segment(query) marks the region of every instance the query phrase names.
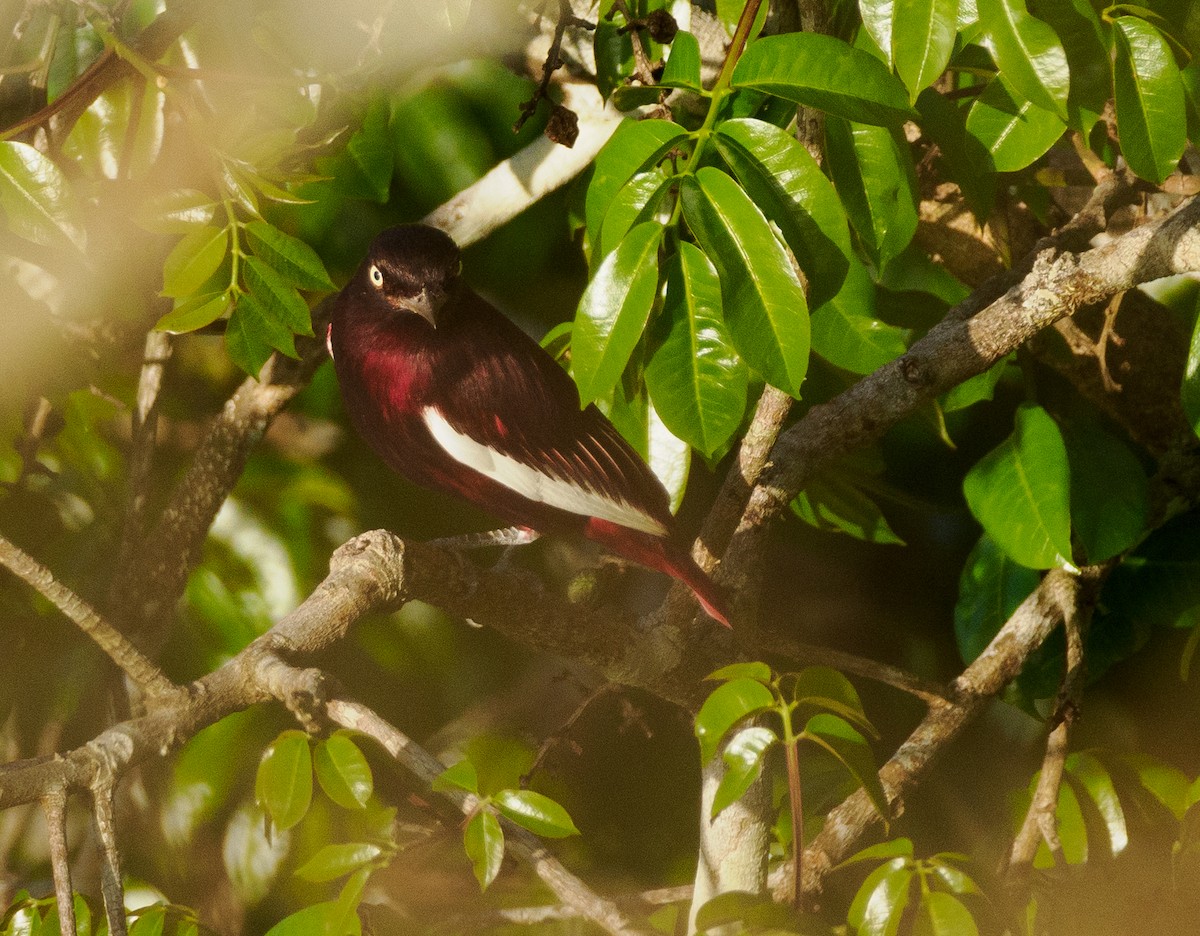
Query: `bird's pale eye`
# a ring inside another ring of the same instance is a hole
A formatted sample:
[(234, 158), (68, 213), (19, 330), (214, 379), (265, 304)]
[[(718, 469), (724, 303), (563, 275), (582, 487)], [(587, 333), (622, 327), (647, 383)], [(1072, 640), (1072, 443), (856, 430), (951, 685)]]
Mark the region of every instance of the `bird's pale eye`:
[(384, 277), (382, 272), (378, 266), (372, 265), (369, 270), (369, 279), (376, 288), (382, 288), (384, 281)]

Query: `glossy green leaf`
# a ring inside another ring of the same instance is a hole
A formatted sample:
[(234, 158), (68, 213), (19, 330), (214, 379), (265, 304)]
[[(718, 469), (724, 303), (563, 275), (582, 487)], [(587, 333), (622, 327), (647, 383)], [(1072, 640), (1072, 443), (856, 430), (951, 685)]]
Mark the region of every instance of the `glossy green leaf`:
[(263, 308), (267, 314), (287, 327), (292, 333), (311, 336), (313, 332), (310, 309), (295, 287), (275, 269), (256, 257), (246, 257), (243, 263), (243, 276), (250, 294)]
[(361, 750), (352, 738), (344, 733), (339, 732), (317, 742), (313, 750), (313, 762), (317, 779), (322, 789), (336, 804), (349, 809), (360, 809), (366, 806), (373, 792), (373, 779), (370, 766)]
[(1102, 114), (1112, 92), (1111, 31), (1089, 0), (1029, 0), (1029, 12), (1049, 24), (1062, 42), (1069, 66), (1068, 122), (1072, 129), (1087, 134)]
[(764, 712), (774, 706), (775, 698), (771, 690), (756, 679), (741, 677), (725, 682), (711, 693), (702, 705), (695, 718), (695, 733), (700, 745), (702, 762), (707, 763), (715, 755), (725, 734), (742, 719)]
[(959, 894), (976, 894), (981, 893), (980, 888), (972, 878), (959, 868), (945, 859), (953, 856), (946, 853), (941, 853), (928, 859), (928, 863), (936, 876), (951, 892)]
[(1121, 15), (1115, 21), (1116, 58), (1114, 68), (1114, 85), (1118, 131), (1122, 152), (1131, 169), (1142, 178), (1159, 183), (1174, 171), (1187, 143), (1186, 105), (1183, 86), (1169, 45), (1158, 30), (1141, 18)]
[(72, 246), (82, 250), (85, 245), (85, 236), (75, 217), (74, 201), (66, 177), (51, 159), (30, 145), (9, 140), (0, 142), (0, 206), (4, 210), (10, 230), (23, 238), (45, 246)]
[(1020, 100), (1002, 76), (997, 76), (970, 108), (966, 122), (966, 132), (990, 154), (993, 169), (999, 172), (1017, 171), (1031, 164), (1048, 151), (1066, 130), (1066, 123), (1054, 113), (1025, 100)]
[(914, 853), (913, 844), (911, 840), (905, 837), (900, 837), (882, 842), (863, 849), (836, 865), (834, 870), (865, 861), (873, 861), (883, 858), (890, 859), (900, 857), (912, 858)]
[(852, 683), (841, 673), (831, 668), (822, 666), (812, 666), (804, 669), (797, 676), (792, 686), (792, 699), (798, 706), (827, 710), (855, 724), (874, 737), (878, 737), (878, 733), (866, 715), (860, 698)]
[(720, 122), (713, 138), (719, 152), (737, 177), (746, 193), (769, 221), (776, 225), (809, 282), (808, 302), (814, 307), (834, 296), (841, 287), (852, 255), (847, 220), (837, 193), (807, 149), (791, 134), (765, 121), (745, 118)]
[(740, 356), (772, 385), (797, 396), (808, 365), (810, 326), (803, 290), (784, 249), (759, 210), (731, 177), (712, 167), (704, 167), (685, 181), (681, 193), (684, 217), (700, 245), (719, 272), (726, 323)]
[(959, 0), (860, 0), (859, 5), (865, 27), (885, 55), (885, 59), (909, 90), (910, 100), (914, 100), (921, 90), (934, 82), (944, 71), (954, 47)]
[(298, 357), (292, 331), (264, 308), (253, 295), (241, 295), (229, 319), (225, 333), (227, 351), (234, 362), (249, 374), (256, 377), (266, 361), (276, 349), (294, 358)]
[(1095, 755), (1087, 752), (1075, 752), (1067, 756), (1065, 770), (1081, 784), (1102, 818), (1109, 836), (1112, 854), (1117, 855), (1124, 851), (1129, 841), (1124, 811), (1109, 772)]
[(186, 298), (194, 294), (220, 267), (228, 252), (230, 244), (229, 228), (204, 227), (183, 236), (164, 261), (162, 295), (173, 298)]
[[(1181, 390), (1182, 407), (1194, 434), (1200, 437), (1200, 315), (1199, 314), (1193, 327)], [(1200, 300), (1197, 301), (1198, 308), (1200, 308)]]
[(493, 802), (500, 812), (515, 823), (540, 836), (552, 838), (561, 838), (580, 834), (566, 810), (559, 804), (545, 795), (526, 789), (519, 790), (507, 789), (499, 792), (493, 798)]
[(171, 234), (185, 234), (212, 224), (219, 206), (210, 195), (197, 190), (184, 188), (170, 190), (155, 198), (149, 200), (137, 214), (137, 223), (144, 229), (154, 233)]
[(978, 928), (972, 915), (965, 905), (952, 894), (944, 891), (931, 890), (923, 894), (919, 913), (912, 931), (914, 936), (978, 936)]
[(1128, 549), (1142, 536), (1149, 518), (1150, 508), (1149, 482), (1140, 462), (1127, 445), (1095, 424), (1074, 428), (1065, 435), (1070, 467), (1070, 507), (1072, 528), (1083, 549), (1088, 563), (1100, 563)]
[(591, 264), (593, 269), (597, 268), (602, 260), (621, 243), (631, 228), (642, 222), (653, 220), (655, 214), (674, 182), (662, 167), (655, 167), (643, 172), (639, 172), (624, 185), (613, 200), (601, 226), (599, 242), (592, 251)]
[(985, 42), (1001, 74), (1020, 97), (1066, 120), (1070, 76), (1066, 54), (1061, 42), (1051, 26), (1028, 14), (1024, 0), (992, 0), (981, 5), (980, 12)]
[(869, 124), (896, 126), (913, 116), (904, 87), (877, 58), (836, 38), (814, 33), (795, 32), (760, 39), (750, 45), (737, 63), (732, 79), (733, 86), (759, 90), (851, 120)]
[(715, 792), (711, 810), (711, 818), (716, 818), (722, 811), (741, 797), (761, 774), (765, 753), (780, 740), (775, 732), (768, 728), (760, 726), (750, 726), (734, 733), (725, 748), (723, 755), (725, 770)]
[(656, 165), (668, 151), (685, 139), (687, 133), (682, 127), (670, 121), (652, 119), (643, 121), (627, 120), (621, 124), (596, 156), (586, 194), (584, 212), (589, 242), (595, 246), (598, 242), (601, 225), (618, 193), (635, 174)]
[(869, 874), (857, 891), (846, 918), (857, 936), (896, 936), (909, 901), (914, 871), (909, 860), (903, 857), (897, 857), (881, 865)]
[(881, 321), (875, 314), (876, 300), (875, 285), (866, 267), (855, 258), (851, 262), (843, 286), (834, 297), (813, 310), (811, 319), (813, 350), (831, 364), (856, 374), (871, 373), (907, 351), (904, 330)]
[(657, 251), (665, 229), (659, 222), (648, 221), (630, 230), (620, 244), (603, 262), (582, 296), (572, 332), (572, 370), (583, 402), (588, 403), (610, 391), (620, 378), (645, 329), (658, 287)]
[(212, 323), (226, 314), (230, 307), (229, 295), (224, 292), (194, 295), (182, 300), (176, 300), (172, 311), (163, 316), (155, 325), (156, 329), (173, 334), (179, 334), (193, 331)]
[(359, 842), (337, 843), (325, 845), (294, 872), (298, 877), (311, 882), (323, 882), (335, 880), (375, 861), (383, 854), (383, 849), (376, 844)]
[(747, 368), (735, 352), (722, 316), (720, 280), (715, 269), (701, 250), (691, 243), (681, 242), (678, 253), (667, 262), (665, 299), (660, 315), (669, 328), (649, 360), (645, 373), (646, 386), (657, 412), (671, 432), (708, 457), (724, 446), (740, 425), (745, 411), (749, 376)]
[(890, 129), (831, 118), (826, 121), (827, 154), (830, 171), (847, 214), (866, 250), (880, 269), (907, 247), (917, 229), (916, 182), (910, 152), (902, 136)]
[(940, 404), (944, 412), (949, 413), (964, 409), (979, 402), (993, 400), (995, 389), (1006, 372), (1012, 365), (1011, 356), (999, 361), (986, 371), (971, 378), (955, 387), (940, 398)]
[(819, 713), (808, 720), (800, 737), (821, 747), (837, 759), (863, 788), (879, 815), (885, 818), (889, 815), (889, 807), (878, 775), (874, 757), (867, 739), (844, 719), (834, 714)]
[(1071, 563), (1070, 520), (1070, 481), (1066, 447), (1057, 424), (1043, 408), (1026, 405), (1017, 410), (1013, 434), (974, 466), (963, 481), (964, 494), (972, 513), (991, 537), (1016, 561), (1031, 568), (1046, 569)]
[(313, 791), (313, 769), (308, 736), (297, 729), (282, 732), (265, 752), (257, 771), (255, 788), (256, 800), (268, 814), (277, 830), (286, 830), (296, 825), (308, 811)]
[(769, 685), (773, 677), (771, 669), (766, 663), (755, 661), (729, 664), (709, 674), (705, 679), (715, 681), (726, 681), (734, 679), (751, 679)]
[(471, 860), (474, 872), (481, 890), (485, 890), (492, 882), (498, 874), (502, 864), (504, 853), (504, 838), (502, 829), (497, 818), (490, 810), (480, 809), (468, 822), (464, 831), (464, 846), (467, 856)]
[(658, 83), (660, 86), (677, 87), (698, 91), (702, 90), (701, 79), (701, 55), (698, 41), (692, 33), (680, 30), (671, 44), (671, 50)]
[(166, 909), (161, 906), (150, 906), (139, 910), (129, 929), (129, 936), (163, 936), (166, 922)]
[(321, 291), (331, 291), (334, 287), (321, 260), (309, 245), (266, 222), (256, 220), (245, 225), (244, 229), (249, 247), (255, 254), (290, 283), (302, 289)]
[(446, 769), (432, 782), (432, 789), (436, 792), (442, 792), (454, 788), (461, 789), (474, 794), (479, 794), (479, 786), (477, 772), (471, 760), (464, 759)]
[(954, 629), (960, 655), (965, 663), (970, 663), (978, 657), (1021, 603), (1036, 589), (1041, 579), (1038, 572), (1016, 562), (992, 539), (985, 533), (970, 553), (960, 575), (958, 599), (954, 611)]

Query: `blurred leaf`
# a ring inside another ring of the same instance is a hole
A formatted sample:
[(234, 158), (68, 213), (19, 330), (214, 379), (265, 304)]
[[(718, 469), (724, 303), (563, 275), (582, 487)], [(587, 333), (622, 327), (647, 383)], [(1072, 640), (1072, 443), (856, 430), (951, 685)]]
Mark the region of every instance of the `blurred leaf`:
[(950, 891), (960, 894), (978, 894), (982, 892), (974, 880), (958, 867), (944, 860), (953, 856), (947, 853), (941, 853), (931, 857), (927, 862), (935, 874)]
[(28, 144), (10, 140), (0, 142), (0, 205), (6, 214), (9, 228), (17, 235), (38, 244), (51, 247), (72, 246), (82, 251), (85, 246), (85, 236), (75, 217), (75, 204), (66, 177), (52, 160)]
[(244, 713), (234, 713), (200, 731), (185, 744), (176, 756), (171, 771), (170, 787), (161, 809), (162, 829), (168, 843), (174, 847), (184, 848), (191, 842), (196, 829), (202, 824), (211, 820), (228, 801), (244, 766), (231, 752), (243, 751), (253, 741), (255, 734), (255, 718)]
[(831, 118), (826, 122), (827, 156), (833, 180), (848, 215), (864, 246), (878, 267), (882, 269), (908, 245), (917, 229), (916, 184), (910, 152), (902, 137), (888, 129)]
[(1066, 122), (1054, 113), (1026, 100), (1019, 100), (1011, 87), (1002, 76), (997, 76), (972, 106), (966, 119), (966, 131), (990, 153), (993, 168), (999, 172), (1017, 171), (1030, 165), (1047, 152), (1062, 135), (1066, 128)]
[(980, 10), (985, 42), (1000, 72), (1020, 97), (1066, 120), (1070, 76), (1067, 58), (1061, 42), (1051, 27), (1027, 13), (1024, 0), (996, 0), (982, 4)]
[(804, 292), (786, 254), (760, 211), (731, 177), (712, 167), (705, 167), (684, 181), (681, 195), (684, 218), (702, 248), (717, 270), (720, 278), (725, 319), (740, 356), (773, 385), (797, 397), (808, 366), (810, 328)]
[(137, 223), (147, 231), (164, 234), (186, 234), (211, 224), (220, 205), (204, 192), (192, 189), (183, 188), (169, 190), (147, 201), (137, 215)]
[(172, 311), (163, 316), (155, 325), (156, 329), (172, 334), (179, 334), (194, 331), (212, 323), (226, 314), (230, 307), (230, 300), (227, 292), (194, 294), (183, 300), (176, 300)]
[(988, 533), (1013, 559), (1031, 568), (1046, 569), (1070, 563), (1071, 552), (1069, 503), (1070, 481), (1066, 447), (1058, 426), (1045, 410), (1037, 406), (1025, 405), (1017, 410), (1013, 434), (971, 468), (963, 482), (964, 494), (972, 513)]
[(1087, 752), (1072, 752), (1066, 759), (1065, 770), (1081, 784), (1099, 812), (1109, 836), (1112, 854), (1116, 856), (1123, 852), (1129, 841), (1124, 811), (1110, 774), (1097, 757)]
[(652, 354), (645, 372), (646, 386), (658, 414), (671, 432), (708, 457), (727, 443), (740, 426), (745, 411), (749, 372), (734, 350), (722, 316), (720, 282), (715, 269), (699, 248), (689, 242), (680, 242), (679, 253), (667, 261), (665, 300), (660, 315), (670, 329)]
[[(270, 928), (264, 936), (360, 936), (361, 928), (347, 923), (344, 911), (337, 901), (326, 901), (306, 907), (286, 917)], [(358, 923), (357, 916), (352, 923)]]
[(656, 165), (669, 150), (685, 138), (686, 133), (682, 127), (669, 121), (651, 119), (642, 121), (628, 120), (622, 122), (612, 136), (596, 156), (585, 200), (585, 214), (588, 239), (594, 248), (598, 245), (601, 225), (618, 193), (635, 174)]
[(743, 719), (763, 712), (774, 707), (776, 699), (770, 689), (754, 678), (739, 677), (731, 679), (714, 690), (705, 700), (695, 718), (695, 733), (700, 744), (702, 763), (707, 764), (716, 753), (725, 734), (736, 724)]
[(732, 663), (709, 674), (705, 679), (715, 681), (726, 681), (734, 679), (749, 679), (758, 681), (765, 684), (770, 684), (772, 677), (772, 671), (766, 663), (760, 662)]
[(860, 697), (851, 682), (841, 673), (831, 668), (822, 666), (812, 666), (804, 669), (797, 675), (792, 687), (792, 699), (798, 706), (822, 709), (838, 715), (857, 725), (874, 737), (878, 737), (878, 733), (865, 713)]
[(920, 911), (912, 930), (913, 936), (974, 936), (978, 936), (978, 928), (970, 911), (952, 894), (942, 891), (926, 891), (922, 896)]
[(732, 79), (732, 86), (759, 90), (851, 120), (885, 126), (897, 126), (913, 116), (904, 87), (878, 59), (835, 38), (810, 32), (797, 32), (762, 38), (750, 44), (736, 65)]
[(174, 298), (189, 298), (218, 270), (228, 253), (230, 244), (228, 227), (204, 227), (183, 236), (164, 261), (162, 295)]
[(243, 276), (250, 294), (267, 315), (280, 323), (293, 333), (308, 336), (313, 336), (311, 312), (307, 304), (295, 288), (279, 272), (257, 257), (246, 257), (243, 262)]
[[(1088, 847), (1086, 826), (1078, 799), (1070, 783), (1061, 783), (1059, 789), (1055, 817), (1064, 859), (1067, 865), (1080, 865), (1087, 861)], [(1043, 870), (1053, 868), (1056, 862), (1044, 840), (1040, 844), (1033, 863), (1034, 868)], [(1031, 780), (1027, 793), (1022, 798), (1022, 808), (1018, 821), (1023, 818), (1024, 812), (1036, 789), (1040, 776), (1039, 770)]]
[(695, 929), (697, 933), (730, 932), (768, 936), (782, 936), (796, 932), (796, 915), (790, 907), (773, 901), (768, 894), (754, 894), (743, 891), (727, 891), (714, 897), (702, 905), (696, 914)]
[(245, 225), (244, 229), (248, 244), (255, 255), (278, 273), (288, 282), (302, 289), (320, 291), (332, 291), (334, 287), (321, 260), (309, 245), (266, 222), (255, 220)]
[(833, 870), (837, 870), (855, 863), (883, 858), (913, 857), (913, 844), (911, 840), (905, 837), (897, 837), (868, 847), (863, 849), (836, 865)]
[(472, 112), (465, 98), (453, 88), (437, 82), (415, 93), (393, 101), (390, 120), (391, 142), (397, 177), (416, 198), (422, 209), (431, 209), (479, 179), (495, 161), (495, 155), (489, 139)]
[(720, 122), (713, 137), (718, 150), (738, 178), (746, 193), (769, 221), (776, 225), (809, 282), (808, 302), (815, 307), (835, 295), (841, 287), (852, 254), (847, 220), (836, 192), (807, 149), (789, 133), (764, 121), (747, 118)]
[(866, 793), (879, 815), (886, 820), (889, 814), (887, 800), (878, 776), (874, 756), (867, 740), (844, 719), (836, 715), (820, 712), (809, 719), (800, 737), (816, 744), (824, 749), (842, 763)]
[(504, 852), (504, 841), (503, 832), (497, 817), (487, 809), (480, 809), (468, 822), (464, 831), (464, 846), (467, 856), (471, 860), (474, 872), (482, 890), (486, 889), (498, 874), (502, 864)]
[(780, 740), (773, 730), (760, 726), (750, 726), (735, 733), (730, 739), (723, 753), (725, 770), (714, 796), (710, 815), (713, 820), (726, 808), (742, 796), (761, 773), (765, 753)]
[(572, 333), (572, 369), (583, 403), (591, 402), (609, 391), (618, 381), (645, 328), (658, 286), (657, 252), (664, 230), (661, 223), (650, 221), (633, 228), (615, 250), (604, 261), (581, 298)]
[(903, 541), (890, 526), (877, 503), (854, 483), (854, 479), (842, 476), (836, 471), (827, 471), (810, 481), (791, 503), (792, 512), (806, 523), (818, 529), (834, 532), (842, 532), (862, 541), (881, 544), (904, 545)]
[(388, 122), (388, 109), (386, 101), (379, 99), (371, 103), (364, 115), (361, 126), (351, 135), (346, 148), (348, 173), (343, 178), (348, 184), (350, 194), (384, 204), (388, 199), (393, 169), (393, 147)]
[(1014, 561), (985, 532), (968, 556), (960, 577), (958, 598), (954, 611), (955, 634), (960, 654), (965, 664), (974, 661), (1024, 600), (1036, 589), (1041, 579), (1038, 572)]
[(458, 788), (474, 794), (479, 794), (479, 784), (476, 769), (469, 759), (464, 759), (446, 769), (432, 782), (432, 789), (436, 792), (441, 792), (454, 788)]
[(313, 748), (313, 763), (317, 779), (325, 793), (337, 804), (347, 809), (360, 809), (365, 807), (373, 792), (373, 779), (370, 767), (364, 755), (353, 739), (345, 733), (338, 732), (317, 742)]
[(701, 78), (701, 56), (699, 44), (695, 36), (688, 32), (680, 30), (676, 35), (671, 45), (671, 51), (658, 84), (667, 87), (678, 87), (698, 91), (702, 91)]
[(313, 791), (313, 769), (308, 737), (303, 731), (289, 730), (281, 733), (265, 752), (257, 772), (255, 787), (256, 799), (270, 817), (277, 829), (286, 830), (297, 824), (308, 811)]
[(1123, 154), (1131, 169), (1142, 178), (1159, 183), (1174, 171), (1188, 141), (1184, 91), (1171, 50), (1161, 33), (1143, 19), (1129, 15), (1115, 18), (1116, 59), (1114, 69), (1114, 83), (1118, 133)]
[(857, 258), (853, 258), (843, 285), (837, 295), (813, 309), (811, 322), (813, 350), (831, 364), (856, 374), (869, 374), (903, 354), (907, 349), (904, 330), (876, 318), (876, 288), (867, 269)]
[(910, 898), (910, 885), (915, 874), (907, 857), (896, 857), (878, 867), (868, 875), (856, 893), (848, 912), (847, 919), (858, 936), (896, 936)]
[(324, 846), (299, 868), (294, 872), (298, 877), (311, 882), (325, 882), (335, 880), (373, 862), (384, 853), (381, 847), (373, 843), (352, 842), (350, 843), (335, 843)]
[(72, 158), (85, 173), (96, 179), (119, 180), (144, 180), (154, 171), (163, 145), (165, 125), (165, 95), (159, 87), (136, 76), (118, 82), (99, 95), (73, 125), (63, 145), (63, 152)]
[(1183, 772), (1176, 768), (1148, 755), (1137, 753), (1122, 756), (1122, 762), (1132, 769), (1141, 785), (1159, 802), (1169, 810), (1177, 820), (1181, 820), (1187, 810), (1191, 782)]
[(561, 838), (580, 834), (566, 810), (559, 804), (545, 795), (527, 789), (517, 790), (509, 789), (498, 792), (492, 800), (497, 809), (510, 820), (537, 835), (552, 838)]
[(265, 813), (255, 804), (245, 803), (236, 810), (225, 827), (221, 851), (224, 870), (239, 900), (246, 906), (255, 906), (267, 896), (276, 880), (282, 865), (290, 851), (292, 833), (276, 828), (271, 836), (267, 834)]
[(1070, 468), (1070, 510), (1072, 527), (1084, 550), (1087, 563), (1101, 563), (1131, 547), (1141, 536), (1149, 519), (1150, 509), (1149, 482), (1139, 460), (1126, 444), (1096, 424), (1074, 427), (1065, 434)]

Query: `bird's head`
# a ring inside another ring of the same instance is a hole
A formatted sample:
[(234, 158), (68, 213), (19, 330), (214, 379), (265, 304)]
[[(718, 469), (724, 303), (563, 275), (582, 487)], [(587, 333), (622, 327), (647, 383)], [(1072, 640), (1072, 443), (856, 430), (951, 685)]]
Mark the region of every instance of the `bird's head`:
[(355, 275), (356, 292), (378, 308), (404, 313), (415, 313), (436, 329), (440, 311), (456, 287), (461, 269), (460, 249), (445, 232), (426, 225), (410, 224), (386, 229), (375, 238), (366, 258)]

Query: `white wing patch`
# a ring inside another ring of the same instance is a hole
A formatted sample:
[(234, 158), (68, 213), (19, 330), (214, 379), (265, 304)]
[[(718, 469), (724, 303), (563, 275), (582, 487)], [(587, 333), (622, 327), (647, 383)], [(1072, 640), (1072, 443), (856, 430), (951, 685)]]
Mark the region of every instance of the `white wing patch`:
[(624, 500), (617, 500), (564, 478), (545, 473), (474, 439), (454, 428), (434, 406), (423, 409), (423, 418), (434, 439), (456, 461), (529, 499), (580, 515), (594, 517), (658, 536), (664, 536), (668, 532), (662, 523)]

